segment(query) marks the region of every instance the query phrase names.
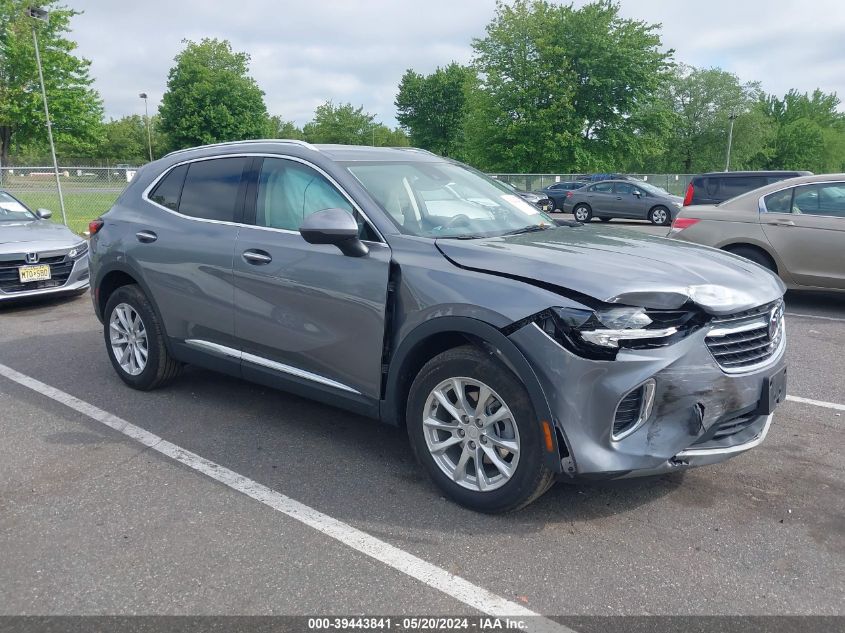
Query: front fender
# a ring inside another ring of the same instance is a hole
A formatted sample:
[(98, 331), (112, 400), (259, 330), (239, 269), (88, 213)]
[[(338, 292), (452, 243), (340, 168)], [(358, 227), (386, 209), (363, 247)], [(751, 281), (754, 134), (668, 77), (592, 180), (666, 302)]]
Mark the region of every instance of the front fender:
[[(547, 421), (558, 430), (546, 397), (534, 371), (519, 349), (499, 330), (485, 322), (468, 317), (446, 316), (426, 321), (412, 330), (400, 343), (391, 357), (387, 373), (384, 398), (380, 404), (380, 419), (386, 423), (400, 425), (404, 419), (404, 406), (407, 400), (407, 389), (415, 376), (408, 376), (408, 371), (413, 371), (414, 359), (428, 341), (432, 341), (443, 334), (457, 334), (485, 347), (512, 371), (524, 384), (537, 416), (537, 424)], [(553, 433), (553, 450), (545, 453), (547, 466), (555, 472), (562, 472), (561, 455), (572, 455), (568, 448), (558, 446), (558, 435)]]

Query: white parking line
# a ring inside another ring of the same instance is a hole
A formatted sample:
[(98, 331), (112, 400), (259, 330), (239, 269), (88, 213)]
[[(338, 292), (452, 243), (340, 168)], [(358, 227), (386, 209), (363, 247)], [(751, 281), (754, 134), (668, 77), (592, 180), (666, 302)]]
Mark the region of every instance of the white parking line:
[(845, 322), (845, 318), (839, 317), (834, 317), (818, 315), (806, 314), (795, 313), (785, 312), (786, 316), (802, 318), (825, 320), (839, 322)]
[(795, 396), (787, 395), (786, 399), (789, 401), (812, 405), (841, 411), (845, 411), (845, 405), (829, 402), (816, 400)]
[(503, 598), (441, 568), (374, 537), (358, 529), (187, 450), (78, 398), (1, 364), (0, 374), (12, 381), (39, 393), (115, 430), (166, 456), (171, 458), (273, 509), (315, 529), (347, 546), (411, 577), (485, 614), (496, 617), (532, 617), (527, 627), (533, 631), (554, 631), (558, 633), (574, 633), (573, 631), (518, 604)]

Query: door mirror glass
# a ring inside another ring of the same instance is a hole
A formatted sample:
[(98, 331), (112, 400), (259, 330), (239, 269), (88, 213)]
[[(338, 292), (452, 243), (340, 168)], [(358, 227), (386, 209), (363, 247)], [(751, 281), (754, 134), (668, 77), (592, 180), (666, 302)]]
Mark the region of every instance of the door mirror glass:
[(368, 254), (368, 249), (359, 238), (359, 228), (355, 219), (347, 210), (336, 208), (330, 208), (314, 212), (306, 216), (301, 225), (299, 231), (305, 241), (312, 244), (331, 244), (337, 246), (344, 255), (358, 257)]
[(52, 213), (49, 209), (40, 208), (36, 210), (36, 215), (37, 215), (39, 219), (44, 219), (44, 220), (48, 219), (52, 217)]

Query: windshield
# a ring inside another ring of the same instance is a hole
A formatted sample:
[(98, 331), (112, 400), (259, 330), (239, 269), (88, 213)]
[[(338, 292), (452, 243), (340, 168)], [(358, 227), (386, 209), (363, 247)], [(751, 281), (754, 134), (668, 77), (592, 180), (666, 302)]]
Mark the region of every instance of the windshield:
[(34, 215), (21, 203), (16, 199), (7, 193), (0, 191), (0, 222), (14, 222), (27, 221), (36, 219)]
[(637, 187), (655, 195), (669, 195), (668, 191), (659, 187), (643, 181), (632, 181)]
[(423, 237), (442, 238), (467, 238), (485, 237), (545, 228), (555, 226), (551, 219), (503, 185), (469, 168), (446, 162), (355, 162), (345, 163), (345, 167), (356, 177), (379, 204), (402, 233)]

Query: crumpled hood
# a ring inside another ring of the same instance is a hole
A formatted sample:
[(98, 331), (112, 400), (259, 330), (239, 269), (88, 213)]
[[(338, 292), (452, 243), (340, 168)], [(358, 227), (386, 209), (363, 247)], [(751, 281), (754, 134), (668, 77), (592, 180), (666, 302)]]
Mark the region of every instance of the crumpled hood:
[(29, 222), (0, 223), (0, 252), (14, 252), (47, 250), (68, 247), (80, 243), (83, 239), (64, 226), (50, 221), (27, 221)]
[(711, 314), (730, 314), (770, 302), (782, 296), (786, 288), (778, 277), (753, 263), (720, 250), (631, 231), (588, 226), (560, 227), (544, 231), (512, 236), (471, 240), (439, 239), (435, 243), (443, 255), (460, 267), (548, 284), (608, 303), (663, 309), (674, 309), (691, 300)]

